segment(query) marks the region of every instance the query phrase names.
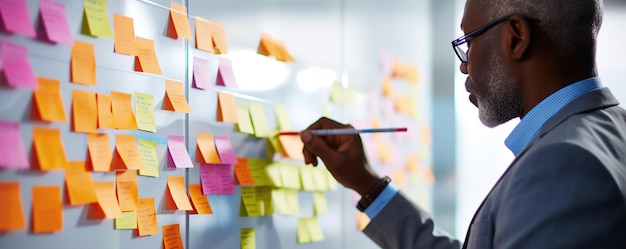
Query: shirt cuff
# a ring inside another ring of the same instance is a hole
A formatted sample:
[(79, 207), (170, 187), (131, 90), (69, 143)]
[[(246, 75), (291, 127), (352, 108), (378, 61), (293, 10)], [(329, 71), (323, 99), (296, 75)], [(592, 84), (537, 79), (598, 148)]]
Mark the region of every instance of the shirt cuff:
[(390, 182), (374, 201), (370, 204), (370, 206), (365, 209), (365, 213), (370, 219), (374, 219), (377, 214), (383, 209), (398, 192), (398, 188), (392, 183), (394, 182)]

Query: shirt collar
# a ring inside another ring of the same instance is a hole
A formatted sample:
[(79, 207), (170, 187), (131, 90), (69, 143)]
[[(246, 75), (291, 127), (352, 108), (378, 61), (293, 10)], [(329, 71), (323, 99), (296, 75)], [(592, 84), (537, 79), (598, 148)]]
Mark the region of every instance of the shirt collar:
[(569, 85), (563, 88), (544, 99), (526, 114), (505, 140), (505, 144), (517, 157), (523, 150), (537, 135), (545, 123), (562, 108), (575, 99), (589, 92), (597, 89), (601, 87), (601, 83), (598, 77), (593, 77)]

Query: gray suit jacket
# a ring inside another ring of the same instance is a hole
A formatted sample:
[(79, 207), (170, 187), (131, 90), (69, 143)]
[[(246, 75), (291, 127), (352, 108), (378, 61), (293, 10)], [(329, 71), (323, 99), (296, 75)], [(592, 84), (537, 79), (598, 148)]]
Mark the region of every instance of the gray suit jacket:
[[(517, 156), (486, 197), (472, 220), (463, 248), (481, 249), (496, 248), (626, 248), (626, 111), (618, 106), (618, 102), (606, 87), (583, 95), (567, 105), (548, 121), (534, 140)], [(460, 248), (460, 243), (437, 230), (428, 214), (410, 202), (400, 192), (390, 202), (367, 226), (364, 233), (383, 248)]]

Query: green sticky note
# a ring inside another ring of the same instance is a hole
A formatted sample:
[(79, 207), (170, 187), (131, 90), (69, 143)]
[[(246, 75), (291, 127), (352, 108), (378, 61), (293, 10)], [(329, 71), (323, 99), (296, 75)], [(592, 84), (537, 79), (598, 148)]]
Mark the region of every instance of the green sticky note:
[(309, 166), (302, 166), (304, 167), (299, 167), (300, 172), (300, 176), (303, 189), (307, 191), (314, 191), (316, 190), (316, 186), (313, 177), (313, 168)]
[(114, 229), (120, 230), (125, 229), (137, 229), (137, 215), (136, 211), (131, 211), (127, 212), (122, 212), (122, 217), (120, 218), (115, 218), (114, 221)]
[(324, 239), (323, 233), (319, 224), (317, 217), (310, 217), (306, 219), (306, 224), (308, 227), (309, 235), (312, 242), (316, 242), (323, 241)]
[(297, 239), (298, 243), (309, 243), (312, 241), (311, 238), (307, 221), (309, 220), (306, 218), (299, 218), (298, 220), (297, 235)]
[(250, 115), (249, 108), (247, 105), (240, 103), (236, 103), (236, 109), (239, 121), (236, 126), (238, 132), (254, 135), (255, 134)]
[(159, 165), (158, 158), (156, 150), (156, 142), (147, 140), (137, 139), (137, 146), (140, 157), (144, 166), (141, 170), (140, 168), (138, 174), (144, 176), (159, 177), (159, 171), (158, 167)]
[(108, 16), (107, 9), (107, 0), (84, 0), (84, 19), (87, 23), (87, 25), (83, 24), (83, 33), (90, 36), (112, 38), (112, 33)]
[(327, 213), (328, 211), (328, 206), (325, 192), (319, 191), (313, 193), (313, 200), (314, 212), (316, 215), (321, 214)]
[(276, 105), (275, 109), (276, 113), (276, 118), (279, 130), (282, 131), (290, 131), (292, 130), (290, 121), (288, 115), (287, 110), (285, 106), (281, 104), (277, 105)]
[(240, 249), (255, 249), (256, 247), (255, 234), (255, 228), (242, 228), (240, 232), (241, 245)]
[(269, 136), (269, 130), (268, 128), (264, 110), (263, 104), (258, 102), (251, 102), (249, 106), (249, 109), (252, 123), (254, 130), (254, 135), (257, 137), (264, 137), (264, 138)]
[(152, 95), (136, 92), (135, 93), (134, 99), (135, 105), (135, 113), (137, 125), (139, 130), (149, 131), (152, 132), (156, 132), (156, 123), (153, 105), (153, 97)]
[(300, 166), (291, 165), (287, 164), (279, 164), (279, 167), (278, 167), (280, 171), (281, 181), (283, 183), (283, 187), (291, 189), (301, 189), (300, 176), (299, 174), (300, 170), (299, 171)]

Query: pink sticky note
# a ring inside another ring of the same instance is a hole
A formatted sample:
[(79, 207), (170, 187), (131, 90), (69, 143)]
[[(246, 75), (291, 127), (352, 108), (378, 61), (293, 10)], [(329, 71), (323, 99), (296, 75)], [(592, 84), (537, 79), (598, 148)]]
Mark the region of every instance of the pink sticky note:
[[(184, 143), (184, 136), (180, 136), (170, 135), (168, 137), (168, 141), (169, 159), (175, 168), (192, 168), (193, 164)], [(169, 166), (172, 167), (171, 163)]]
[(237, 161), (236, 156), (233, 150), (231, 142), (230, 137), (226, 135), (215, 135), (215, 144), (220, 160), (221, 163), (226, 164), (235, 164)]
[(191, 85), (195, 88), (202, 89), (209, 89), (210, 87), (210, 82), (208, 70), (208, 64), (207, 60), (201, 59), (203, 58), (194, 57), (193, 72), (193, 85)]
[(27, 47), (5, 42), (0, 43), (0, 58), (5, 76), (7, 80), (8, 85), (15, 87), (22, 87), (36, 89), (38, 88), (38, 83), (28, 57), (28, 52)]
[(19, 129), (19, 123), (4, 122), (0, 121), (0, 168), (14, 168), (25, 169), (29, 167), (29, 163), (23, 144)]
[(42, 19), (44, 29), (48, 40), (52, 42), (60, 43), (69, 45), (73, 45), (73, 40), (70, 29), (65, 9), (65, 5), (61, 3), (56, 2), (52, 0), (40, 0), (40, 11)]
[(26, 0), (0, 0), (0, 15), (5, 28), (8, 32), (17, 33), (23, 34), (34, 38), (36, 35), (32, 20), (31, 20)]
[(201, 164), (200, 169), (200, 173), (202, 189), (204, 195), (213, 194), (234, 194), (234, 180), (232, 170), (232, 165), (228, 164)]
[(225, 58), (221, 57), (217, 59), (219, 60), (218, 75), (216, 84), (220, 86), (224, 86), (233, 88), (237, 88), (237, 84), (233, 73), (231, 61)]

